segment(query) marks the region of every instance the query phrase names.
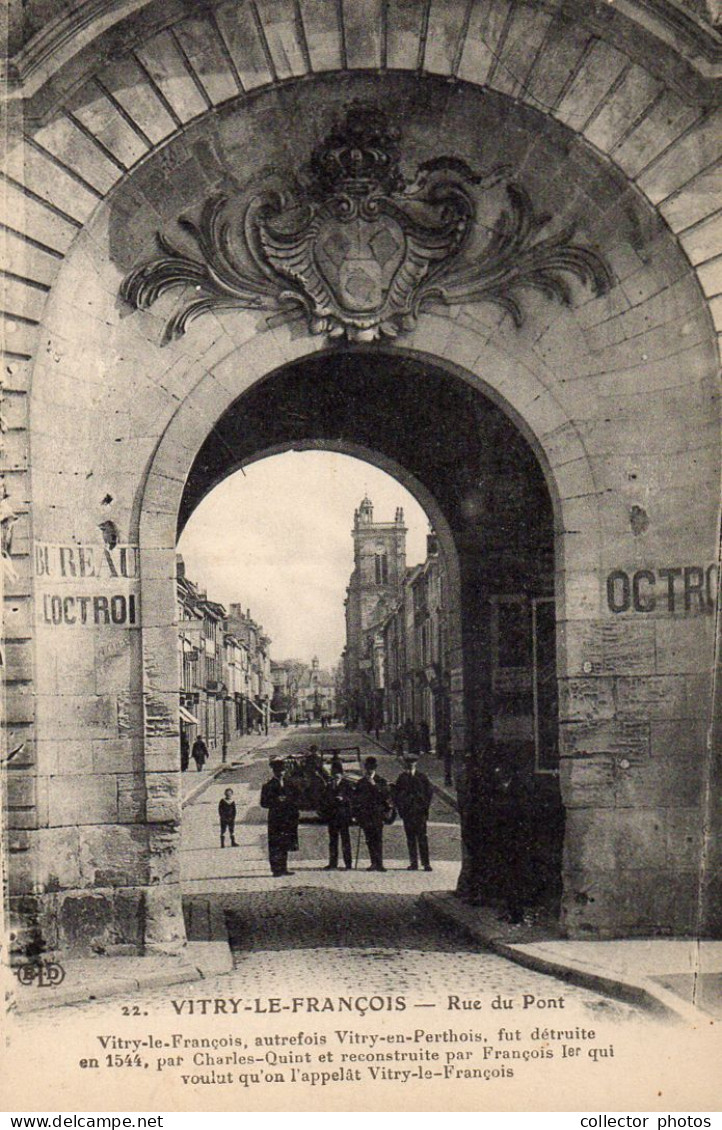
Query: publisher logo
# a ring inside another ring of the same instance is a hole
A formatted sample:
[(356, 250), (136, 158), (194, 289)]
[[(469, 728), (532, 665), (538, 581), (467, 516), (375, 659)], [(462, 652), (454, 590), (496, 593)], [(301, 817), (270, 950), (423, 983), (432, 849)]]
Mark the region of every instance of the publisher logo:
[(44, 959), (24, 962), (13, 970), (20, 984), (28, 986), (35, 985), (40, 988), (49, 987), (56, 987), (61, 984), (65, 977), (65, 971), (61, 964)]

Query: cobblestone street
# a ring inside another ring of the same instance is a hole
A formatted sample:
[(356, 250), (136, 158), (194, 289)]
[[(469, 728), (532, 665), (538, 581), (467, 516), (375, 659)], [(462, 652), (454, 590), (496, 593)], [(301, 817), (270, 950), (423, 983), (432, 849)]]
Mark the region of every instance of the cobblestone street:
[[(367, 735), (336, 728), (325, 731), (305, 727), (283, 730), (222, 774), (184, 810), (183, 887), (189, 896), (209, 895), (225, 914), (236, 965), (226, 990), (249, 997), (269, 992), (290, 997), (321, 991), (333, 995), (362, 991), (367, 994), (404, 993), (427, 1005), (445, 1004), (448, 993), (472, 996), (483, 994), (519, 995), (525, 992), (544, 999), (560, 996), (589, 1015), (600, 1014), (611, 1019), (632, 1015), (635, 1010), (522, 968), (492, 953), (480, 953), (459, 934), (426, 917), (416, 903), (422, 892), (454, 889), (460, 865), (460, 833), (458, 812), (438, 794), (433, 801), (428, 826), (434, 872), (407, 872), (408, 858), (401, 820), (384, 831), (386, 874), (368, 873), (366, 848), (358, 829), (352, 829), (352, 844), (358, 868), (327, 873), (327, 833), (323, 824), (306, 822), (312, 816), (306, 812), (299, 830), (299, 852), (290, 857), (294, 875), (280, 879), (271, 878), (267, 857), (266, 814), (258, 803), (271, 752), (289, 756), (303, 752), (312, 744), (324, 751), (341, 748), (350, 778), (359, 777), (361, 760), (370, 753), (378, 757), (380, 774), (393, 783), (400, 772), (400, 763)], [(238, 808), (237, 849), (219, 848), (216, 809), (224, 788), (232, 786)]]
[[(424, 1009), (425, 1021), (453, 1018), (456, 1025), (475, 1018), (475, 1008), (461, 1001), (481, 1001), (488, 1021), (490, 1002), (498, 996), (515, 1002), (512, 1012), (493, 1012), (495, 1025), (523, 1018), (567, 1027), (582, 1023), (654, 1023), (646, 1014), (631, 1006), (522, 967), (492, 953), (482, 951), (460, 933), (425, 916), (412, 893), (353, 892), (299, 886), (215, 897), (224, 910), (235, 964), (231, 973), (208, 977), (198, 983), (145, 989), (141, 996), (72, 1005), (53, 1013), (32, 1013), (19, 1019), (21, 1028), (27, 1032), (51, 1019), (59, 1024), (61, 1015), (92, 1015), (97, 1023), (107, 1022), (142, 999), (143, 1015), (158, 1017), (167, 1012), (169, 996), (211, 999), (241, 998), (246, 1001), (276, 998), (284, 1002), (280, 1011), (294, 1011), (287, 1003), (295, 999), (404, 996), (407, 1014)], [(525, 994), (531, 1003), (520, 1011)]]
[(450, 993), (468, 999), (492, 995), (517, 998), (526, 993), (540, 1000), (565, 1000), (564, 1008), (591, 1017), (619, 1020), (639, 1015), (634, 1008), (521, 967), (491, 953), (482, 953), (461, 935), (429, 919), (419, 909), (414, 895), (320, 890), (306, 887), (247, 895), (233, 904), (225, 903), (236, 968), (232, 978), (243, 995), (263, 994), (271, 983), (278, 995), (291, 997), (313, 993), (335, 996), (352, 993), (376, 994), (403, 993), (413, 1005), (445, 1010)]
[[(179, 1091), (189, 1108), (208, 1109), (231, 1100), (240, 1110), (271, 1102), (294, 1109), (360, 1101), (377, 1110), (402, 1101), (409, 1109), (431, 1109), (433, 1102), (448, 1103), (440, 1088), (451, 1087), (459, 1109), (500, 1109), (518, 1095), (517, 1084), (536, 1093), (552, 1085), (554, 1107), (583, 1076), (602, 1103), (615, 1058), (663, 1039), (659, 1022), (640, 1009), (529, 969), (485, 950), (460, 930), (435, 918), (418, 899), (423, 892), (453, 889), (459, 869), (459, 817), (446, 800), (435, 798), (430, 826), (434, 872), (408, 873), (402, 827), (387, 829), (385, 875), (361, 870), (325, 872), (326, 830), (319, 824), (302, 824), (294, 876), (272, 879), (266, 853), (266, 814), (257, 804), (272, 745), (287, 752), (304, 744), (361, 746), (361, 756), (374, 747), (368, 739), (338, 731), (330, 734), (295, 733), (242, 754), (243, 762), (218, 775), (184, 810), (184, 880), (187, 902), (204, 906), (218, 926), (216, 947), (230, 943), (234, 967), (187, 983), (161, 984), (109, 1000), (86, 1002), (19, 1017), (12, 1050), (19, 1063), (38, 1038), (55, 1040), (61, 1061), (71, 1063), (93, 1055), (104, 1073), (104, 1094), (120, 1104), (132, 1077), (137, 1101), (150, 1105), (160, 1083)], [(216, 816), (218, 798), (231, 782), (242, 818), (236, 828), (237, 850), (219, 847)], [(139, 1040), (140, 1055), (106, 1053), (114, 1040)], [(379, 772), (394, 781), (398, 767), (392, 757), (379, 754)], [(408, 1079), (408, 1091), (398, 1091), (401, 1077)], [(263, 1090), (273, 1083), (273, 1098)]]
[[(361, 759), (372, 750), (379, 755), (379, 771), (389, 780), (396, 779), (398, 762), (365, 736), (336, 729), (322, 734), (307, 730), (280, 733), (257, 749), (242, 752), (243, 764), (231, 765), (184, 809), (184, 886), (188, 900), (210, 901), (224, 923), (235, 961), (233, 971), (204, 978), (201, 990), (175, 990), (205, 997), (280, 997), (402, 994), (410, 1004), (438, 1016), (448, 1010), (448, 997), (489, 1000), (494, 995), (520, 1000), (525, 993), (539, 1001), (564, 1001), (564, 1007), (548, 1006), (555, 1013), (616, 1021), (642, 1017), (634, 1008), (526, 969), (495, 954), (482, 951), (460, 931), (433, 918), (417, 901), (421, 893), (454, 889), (460, 860), (458, 812), (439, 796), (434, 799), (429, 827), (434, 872), (408, 872), (403, 828), (399, 821), (385, 832), (387, 873), (368, 873), (363, 843), (358, 870), (326, 872), (326, 828), (319, 824), (302, 824), (292, 877), (271, 878), (266, 851), (266, 813), (257, 805), (260, 786), (267, 776), (270, 751), (297, 752), (313, 742), (322, 748), (359, 747)], [(234, 788), (240, 819), (236, 827), (237, 849), (219, 848), (216, 811), (219, 797), (229, 784)], [(168, 987), (145, 990), (143, 1009), (152, 1016), (167, 1006)], [(69, 1005), (69, 1011), (81, 1014), (91, 1009), (96, 1018), (119, 1011), (120, 997), (113, 1002)], [(21, 1022), (30, 1028), (37, 1022), (31, 1015)]]

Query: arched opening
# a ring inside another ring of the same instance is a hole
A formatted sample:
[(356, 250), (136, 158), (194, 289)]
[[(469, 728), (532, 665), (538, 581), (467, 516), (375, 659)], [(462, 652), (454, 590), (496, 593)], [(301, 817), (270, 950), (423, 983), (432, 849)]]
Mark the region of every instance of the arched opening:
[[(448, 603), (443, 677), (435, 688), (440, 712), (445, 701), (462, 824), (463, 859), (458, 888), (466, 897), (504, 904), (511, 878), (517, 888), (522, 874), (527, 902), (557, 913), (561, 888), (562, 807), (559, 792), (554, 599), (555, 586), (553, 506), (544, 473), (529, 444), (506, 413), (463, 377), (420, 358), (377, 349), (333, 349), (275, 370), (236, 399), (219, 418), (198, 451), (186, 479), (178, 517), (179, 534), (200, 501), (230, 473), (275, 451), (316, 448), (356, 454), (392, 473), (425, 506), (438, 537)], [(418, 694), (434, 686), (436, 674), (431, 663), (418, 674), (427, 683)], [(375, 578), (379, 566), (376, 542), (370, 567)]]
[[(169, 35), (165, 31), (142, 49), (150, 68), (102, 66), (103, 87), (62, 83), (28, 103), (27, 122), (38, 122), (25, 173), (28, 246), (12, 237), (12, 422), (5, 444), (17, 504), (13, 594), (7, 606), (10, 748), (24, 748), (8, 767), (12, 914), (52, 945), (177, 944), (177, 641), (171, 628), (177, 517), (187, 474), (216, 422), (252, 383), (324, 347), (313, 326), (259, 317), (258, 310), (220, 311), (198, 319), (186, 337), (160, 349), (168, 318), (179, 311), (172, 294), (150, 311), (132, 312), (118, 299), (126, 275), (157, 252), (157, 233), (190, 246), (178, 226), (220, 189), (241, 203), (271, 168), (292, 174), (327, 134), (348, 100), (371, 99), (394, 107), (406, 176), (447, 153), (483, 174), (499, 161), (528, 195), (537, 214), (574, 224), (581, 245), (599, 250), (615, 277), (608, 295), (594, 297), (574, 283), (570, 307), (525, 293), (519, 327), (511, 317), (477, 302), (445, 309), (430, 307), (398, 338), (410, 357), (471, 373), (479, 391), (513, 421), (540, 462), (553, 508), (562, 787), (566, 809), (564, 928), (575, 934), (697, 933), (706, 916), (719, 929), (716, 858), (708, 865), (699, 830), (708, 827), (710, 718), (715, 716), (713, 599), (701, 601), (699, 574), (712, 586), (719, 549), (719, 362), (711, 321), (720, 313), (714, 287), (715, 194), (708, 192), (711, 102), (702, 88), (646, 87), (637, 117), (627, 114), (629, 84), (639, 77), (640, 50), (609, 23), (579, 36), (564, 12), (546, 42), (567, 71), (520, 33), (533, 7), (519, 5), (505, 50), (527, 43), (531, 68), (516, 92), (506, 63), (478, 69), (476, 21), (461, 20), (451, 37), (422, 22), (424, 36), (407, 52), (388, 23), (387, 55), (327, 56), (329, 39), (319, 28), (294, 69), (250, 71), (240, 90), (224, 52), (200, 73), (174, 52), (177, 80), (165, 71)], [(106, 589), (75, 583), (56, 556), (47, 572), (44, 551), (104, 553), (103, 524), (113, 522), (123, 551), (132, 558), (140, 546), (143, 580), (108, 570)], [(479, 515), (491, 495), (463, 482), (449, 491), (449, 529), (464, 498), (469, 514), (454, 527), (455, 545), (490, 561)], [(502, 607), (476, 635), (482, 660), (515, 616), (480, 565), (477, 581)], [(479, 240), (505, 207), (503, 184), (479, 199)], [(469, 692), (479, 664), (460, 662), (469, 712), (485, 717), (493, 695)], [(615, 43), (606, 82), (588, 84), (589, 67)], [(177, 121), (167, 113), (153, 74), (179, 102)], [(444, 447), (446, 404), (442, 394), (431, 413)], [(654, 49), (650, 71), (667, 87), (672, 75)], [(609, 576), (629, 588), (629, 600), (607, 599)], [(421, 376), (417, 401), (439, 397), (437, 385)], [(143, 142), (125, 149), (136, 106)], [(231, 75), (204, 100), (204, 75)], [(508, 579), (522, 581), (523, 568), (507, 558)], [(412, 467), (416, 451), (399, 451), (398, 466)], [(387, 407), (390, 419), (399, 407), (394, 386)], [(705, 892), (699, 899), (700, 860), (704, 859)], [(22, 404), (29, 403), (30, 454)]]
[[(409, 900), (422, 889), (449, 888), (457, 882), (460, 856), (459, 816), (445, 783), (447, 734), (439, 724), (444, 665), (448, 657), (447, 573), (429, 516), (397, 478), (361, 458), (315, 448), (276, 453), (248, 464), (217, 485), (193, 512), (178, 542), (179, 652), (183, 659), (181, 727), (192, 742), (201, 731), (211, 756), (200, 777), (192, 762), (182, 774), (181, 881), (186, 909), (198, 898), (228, 898), (249, 915), (254, 897), (277, 888), (268, 863), (267, 814), (258, 804), (271, 756), (286, 756), (300, 805), (297, 851), (288, 859), (298, 885), (314, 884), (313, 897), (339, 897), (336, 917), (345, 917), (344, 903), (352, 896), (363, 907), (380, 894), (372, 879), (363, 875), (370, 861), (361, 828), (354, 822), (342, 839), (347, 853), (340, 857), (338, 837), (331, 837), (325, 800), (338, 760), (344, 766), (341, 793), (352, 799), (367, 755), (378, 757), (380, 774), (392, 788), (403, 770), (401, 754), (412, 752), (410, 738), (397, 745), (402, 725), (427, 732), (419, 743), (419, 771), (436, 785), (429, 808), (427, 833), (434, 873), (425, 876), (423, 859), (415, 883), (405, 874), (411, 860), (400, 814), (383, 832), (383, 859)], [(425, 615), (411, 626), (412, 644), (424, 637), (425, 648), (412, 656), (406, 649), (406, 611), (419, 584), (430, 590)], [(227, 786), (233, 789), (235, 843), (218, 835), (218, 803)], [(197, 647), (205, 619), (221, 614), (221, 647)], [(380, 544), (385, 552), (387, 576), (377, 580), (375, 564)], [(221, 661), (222, 680), (206, 681), (207, 670)], [(425, 669), (438, 671), (433, 691), (425, 676)], [(192, 937), (193, 912), (187, 910)]]

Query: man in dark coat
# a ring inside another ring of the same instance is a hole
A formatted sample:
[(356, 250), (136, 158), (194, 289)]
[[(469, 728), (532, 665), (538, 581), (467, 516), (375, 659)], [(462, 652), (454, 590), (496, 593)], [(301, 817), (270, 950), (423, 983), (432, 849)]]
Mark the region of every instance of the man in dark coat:
[(198, 771), (201, 771), (205, 762), (209, 756), (208, 750), (205, 742), (200, 733), (196, 738), (193, 744), (191, 755), (196, 764)]
[(383, 864), (383, 829), (385, 821), (392, 811), (392, 804), (390, 791), (387, 781), (376, 774), (377, 758), (370, 756), (364, 760), (364, 774), (358, 782), (354, 792), (354, 813), (358, 823), (363, 830), (371, 862), (368, 870), (382, 872), (386, 870)]
[(283, 758), (273, 757), (270, 762), (273, 775), (262, 787), (260, 801), (261, 807), (268, 809), (268, 848), (271, 871), (274, 877), (293, 874), (288, 868), (288, 850), (297, 850), (299, 812), (293, 788), (285, 780), (285, 762)]
[(180, 737), (180, 757), (181, 771), (185, 771), (188, 769), (190, 757), (190, 746), (188, 736), (185, 730), (181, 730)]
[(491, 768), (487, 785), (488, 807), (486, 822), (490, 842), (487, 857), (496, 890), (506, 901), (506, 920), (516, 924), (523, 923), (525, 907), (530, 903), (534, 879), (531, 850), (533, 841), (530, 818), (531, 800), (528, 781), (520, 768), (512, 764), (500, 763)]
[(325, 790), (322, 814), (327, 823), (329, 838), (329, 862), (326, 869), (331, 870), (338, 868), (338, 846), (340, 837), (344, 862), (346, 869), (352, 869), (352, 853), (349, 827), (352, 819), (352, 804), (354, 793), (354, 788), (351, 782), (345, 778), (343, 765), (340, 759), (333, 765), (333, 776)]
[(405, 768), (399, 776), (393, 790), (394, 802), (403, 821), (410, 861), (409, 870), (418, 870), (419, 854), (425, 871), (431, 871), (427, 831), (427, 824), (433, 789), (429, 779), (424, 773), (417, 771), (417, 756), (408, 753), (405, 758)]

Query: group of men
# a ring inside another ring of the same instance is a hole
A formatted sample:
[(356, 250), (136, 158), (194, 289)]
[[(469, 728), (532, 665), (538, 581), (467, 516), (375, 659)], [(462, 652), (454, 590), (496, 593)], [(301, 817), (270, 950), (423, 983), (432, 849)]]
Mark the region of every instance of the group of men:
[[(377, 773), (377, 759), (371, 755), (364, 760), (362, 777), (355, 783), (346, 777), (342, 760), (336, 756), (331, 765), (331, 778), (325, 786), (319, 811), (328, 828), (329, 860), (326, 870), (338, 869), (339, 841), (346, 870), (353, 867), (350, 827), (354, 819), (363, 831), (370, 860), (369, 871), (385, 872), (383, 857), (383, 828), (394, 819), (397, 810), (403, 821), (409, 855), (409, 870), (418, 870), (420, 861), (424, 870), (431, 871), (427, 830), (428, 815), (433, 792), (429, 778), (417, 769), (417, 755), (409, 754), (404, 757), (405, 767), (393, 786)], [(287, 779), (285, 759), (275, 756), (271, 761), (272, 777), (263, 785), (260, 801), (262, 807), (268, 810), (268, 845), (270, 866), (273, 876), (289, 875), (288, 853), (298, 849), (299, 807), (293, 781)]]

